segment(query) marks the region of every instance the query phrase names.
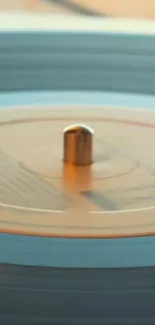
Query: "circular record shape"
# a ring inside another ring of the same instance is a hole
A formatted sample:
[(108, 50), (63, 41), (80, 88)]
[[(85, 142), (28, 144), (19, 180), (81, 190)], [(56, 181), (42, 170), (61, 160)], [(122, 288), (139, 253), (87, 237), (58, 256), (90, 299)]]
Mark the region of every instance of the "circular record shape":
[[(153, 150), (153, 146), (155, 139), (155, 128), (153, 122), (155, 118), (153, 113), (144, 112), (140, 114), (128, 110), (80, 108), (71, 110), (63, 108), (57, 109), (52, 108), (45, 111), (44, 117), (42, 110), (40, 118), (31, 112), (31, 120), (29, 116), (29, 111), (25, 112), (24, 119), (21, 113), (16, 111), (12, 119), (3, 112), (3, 119), (0, 130), (0, 151), (1, 215), (6, 216), (2, 226), (7, 232), (11, 228), (14, 232), (71, 237), (97, 237), (130, 236), (146, 234), (151, 234), (155, 228), (155, 156)], [(94, 130), (93, 149), (94, 164), (87, 167), (75, 167), (63, 163), (63, 129), (73, 123), (83, 123)]]

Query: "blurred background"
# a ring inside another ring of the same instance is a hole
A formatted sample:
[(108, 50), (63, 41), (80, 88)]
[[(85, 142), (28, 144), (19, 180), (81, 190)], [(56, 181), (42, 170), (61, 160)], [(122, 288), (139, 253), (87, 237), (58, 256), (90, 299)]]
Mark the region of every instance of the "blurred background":
[(49, 12), (62, 14), (78, 14), (90, 16), (99, 16), (122, 17), (126, 18), (147, 19), (155, 19), (155, 0), (94, 0), (4, 0), (0, 0), (0, 10), (17, 10), (21, 10), (41, 12)]

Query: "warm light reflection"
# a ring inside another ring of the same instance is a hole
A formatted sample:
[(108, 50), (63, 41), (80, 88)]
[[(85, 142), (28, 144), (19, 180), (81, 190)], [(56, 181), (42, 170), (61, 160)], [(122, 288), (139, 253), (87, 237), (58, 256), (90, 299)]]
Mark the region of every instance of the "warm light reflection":
[(89, 166), (85, 166), (79, 167), (72, 165), (68, 164), (64, 164), (64, 182), (65, 188), (71, 191), (76, 191), (88, 190), (91, 188), (92, 184), (92, 169), (91, 165)]

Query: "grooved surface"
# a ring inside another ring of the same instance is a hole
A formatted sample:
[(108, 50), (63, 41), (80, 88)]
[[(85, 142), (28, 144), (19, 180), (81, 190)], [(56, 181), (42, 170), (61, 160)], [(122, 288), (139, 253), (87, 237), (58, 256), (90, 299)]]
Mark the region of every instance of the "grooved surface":
[(58, 210), (65, 209), (67, 204), (65, 198), (66, 197), (61, 196), (57, 189), (51, 184), (40, 178), (36, 175), (29, 173), (20, 166), (18, 162), (11, 157), (4, 153), (5, 152), (0, 151), (0, 201), (7, 205), (20, 206), (35, 209), (37, 206), (37, 209), (49, 209)]
[[(143, 112), (139, 121), (139, 114), (128, 110), (110, 109), (93, 107), (85, 109), (81, 107), (63, 108), (50, 107), (45, 110), (36, 108), (17, 110), (9, 109), (1, 110), (0, 114), (3, 120), (0, 127), (1, 134), (0, 141), (1, 154), (0, 158), (1, 170), (1, 183), (0, 201), (1, 211), (0, 215), (1, 231), (5, 232), (43, 236), (68, 237), (114, 237), (154, 235), (155, 231), (155, 173), (154, 164), (155, 158), (150, 146), (154, 145), (155, 129), (155, 115), (153, 111), (149, 113)], [(91, 127), (94, 131), (93, 153), (94, 163), (90, 166), (76, 169), (62, 162), (62, 154), (63, 132), (64, 128), (73, 123), (83, 123)]]
[(12, 265), (0, 264), (0, 293), (3, 297), (0, 306), (0, 320), (8, 325), (23, 325), (27, 324), (34, 325), (56, 325), (54, 324), (63, 325), (79, 325), (83, 324), (98, 325), (133, 325), (137, 324), (146, 325), (153, 325), (155, 321), (155, 316), (154, 301), (155, 297), (154, 284), (155, 280), (154, 275), (155, 270), (154, 267), (146, 268), (110, 269), (82, 269), (47, 268), (15, 266)]
[(154, 94), (155, 74), (155, 36), (131, 35), (116, 35), (100, 33), (95, 34), (79, 33), (60, 33), (51, 32), (43, 34), (40, 32), (34, 32), (21, 34), (8, 32), (7, 34), (0, 33), (0, 67), (1, 71), (0, 78), (0, 92), (8, 91), (49, 90), (70, 90), (75, 91), (79, 90), (119, 92), (123, 92), (145, 94)]

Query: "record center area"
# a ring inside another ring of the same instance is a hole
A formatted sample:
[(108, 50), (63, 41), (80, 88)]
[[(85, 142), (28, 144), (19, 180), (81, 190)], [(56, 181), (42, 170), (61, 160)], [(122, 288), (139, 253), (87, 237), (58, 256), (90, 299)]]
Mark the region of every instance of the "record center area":
[[(1, 221), (1, 231), (25, 234), (32, 234), (42, 236), (79, 237), (121, 237), (154, 234), (155, 219), (154, 214), (155, 201), (154, 197), (155, 185), (154, 157), (150, 144), (154, 142), (155, 133), (152, 113), (144, 112), (140, 114), (127, 110), (89, 108), (85, 109), (79, 107), (71, 109), (64, 108), (60, 109), (53, 108), (46, 110), (40, 109), (39, 113), (35, 110), (20, 113), (20, 109), (13, 111), (1, 112), (0, 143), (1, 167), (0, 175), (3, 188), (0, 217)], [(93, 153), (94, 160), (92, 165), (81, 167), (72, 166), (63, 163), (63, 132), (64, 128), (74, 123), (83, 123), (89, 126), (94, 130)]]

